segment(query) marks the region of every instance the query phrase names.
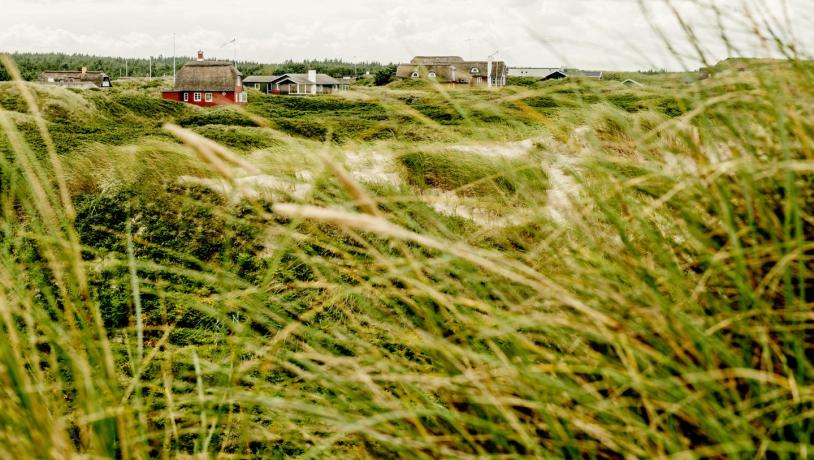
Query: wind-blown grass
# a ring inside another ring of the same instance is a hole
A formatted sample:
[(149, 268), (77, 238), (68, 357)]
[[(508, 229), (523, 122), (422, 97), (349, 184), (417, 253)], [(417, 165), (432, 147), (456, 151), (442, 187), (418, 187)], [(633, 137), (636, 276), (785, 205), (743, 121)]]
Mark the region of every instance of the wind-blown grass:
[[(145, 120), (145, 108), (165, 105), (112, 94), (140, 133), (128, 138), (67, 144), (48, 134), (57, 125), (75, 123), (111, 122), (97, 104), (67, 103), (64, 114), (37, 109), (46, 99), (28, 84), (14, 83), (15, 98), (1, 96), (0, 257), (0, 453), (6, 458), (187, 456), (340, 458), (395, 457), (434, 458), (804, 457), (814, 448), (812, 314), (814, 231), (812, 83), (809, 64), (795, 60), (679, 87), (668, 75), (672, 99), (655, 89), (630, 89), (613, 82), (512, 87), (498, 92), (437, 91), (430, 85), (400, 84), (388, 89), (359, 89), (366, 102), (262, 100), (246, 114), (166, 108), (158, 121)], [(337, 118), (319, 119), (320, 104), (370, 117), (363, 122), (391, 126), (392, 138), (369, 140), (364, 130), (336, 139)], [(466, 146), (514, 140), (535, 136), (534, 148), (513, 158), (466, 154)], [(378, 182), (352, 161), (365, 152), (393, 159), (398, 182)], [(325, 130), (318, 137), (282, 127), (304, 119)], [(257, 191), (281, 186), (307, 186), (283, 199)], [(265, 128), (245, 127), (242, 120), (260, 116)], [(237, 148), (240, 153), (201, 137), (195, 130)], [(166, 123), (192, 119), (189, 130)], [(437, 196), (461, 201), (437, 207)], [(308, 104), (303, 116), (287, 104)], [(475, 218), (480, 207), (493, 213)]]

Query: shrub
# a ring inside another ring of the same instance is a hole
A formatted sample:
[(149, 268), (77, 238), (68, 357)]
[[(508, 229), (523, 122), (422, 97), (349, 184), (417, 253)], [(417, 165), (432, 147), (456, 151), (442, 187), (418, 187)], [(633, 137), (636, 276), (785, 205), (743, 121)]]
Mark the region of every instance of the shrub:
[(200, 109), (188, 115), (182, 117), (177, 120), (178, 124), (183, 127), (214, 125), (256, 127), (257, 123), (250, 118), (236, 110), (228, 108), (214, 108), (212, 109)]
[(465, 195), (483, 195), (508, 193), (513, 194), (523, 187), (536, 187), (543, 191), (546, 189), (544, 172), (522, 160), (507, 160), (499, 158), (489, 158), (479, 155), (456, 152), (443, 151), (441, 152), (411, 152), (400, 155), (397, 160), (405, 169), (408, 183), (423, 188), (429, 187), (458, 192)]

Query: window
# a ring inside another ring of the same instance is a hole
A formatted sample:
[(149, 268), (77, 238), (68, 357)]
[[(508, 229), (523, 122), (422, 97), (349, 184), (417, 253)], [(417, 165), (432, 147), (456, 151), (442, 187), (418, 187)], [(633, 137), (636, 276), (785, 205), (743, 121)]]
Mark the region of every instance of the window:
[(260, 85), (259, 83), (255, 83), (254, 86), (254, 88), (259, 90), (260, 89)]
[(202, 93), (199, 92), (195, 92), (193, 96), (194, 102), (201, 102), (202, 97)]
[(430, 72), (428, 75), (429, 78), (434, 78), (432, 79), (436, 78), (436, 73), (434, 72)]
[(419, 74), (418, 72), (414, 72), (411, 74), (411, 78), (415, 79), (419, 78)]
[(206, 94), (205, 92), (205, 102), (212, 102), (213, 100), (213, 96), (211, 92), (207, 92)]
[(475, 67), (472, 67), (470, 71), (473, 74), (478, 74), (479, 72), (479, 68)]
[(243, 92), (242, 91), (239, 95), (239, 102), (243, 103), (247, 102), (248, 99), (247, 95), (248, 97), (247, 93)]
[(189, 100), (189, 93), (185, 92), (183, 94), (183, 100), (184, 102), (188, 102)]

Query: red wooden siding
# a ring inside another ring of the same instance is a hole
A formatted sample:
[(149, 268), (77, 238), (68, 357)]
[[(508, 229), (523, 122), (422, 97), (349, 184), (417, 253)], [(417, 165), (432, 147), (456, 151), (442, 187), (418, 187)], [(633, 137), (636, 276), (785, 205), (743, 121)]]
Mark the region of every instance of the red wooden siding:
[[(212, 95), (212, 102), (206, 102), (206, 95), (207, 91), (197, 91), (201, 93), (201, 99), (198, 103), (194, 99), (194, 91), (164, 91), (162, 94), (163, 99), (183, 102), (202, 107), (208, 107), (222, 105), (232, 105), (240, 103), (236, 101), (236, 91), (218, 92), (210, 92)], [(235, 87), (238, 91), (237, 94), (243, 91), (243, 87)], [(185, 92), (188, 96), (188, 100), (184, 101), (183, 95)]]

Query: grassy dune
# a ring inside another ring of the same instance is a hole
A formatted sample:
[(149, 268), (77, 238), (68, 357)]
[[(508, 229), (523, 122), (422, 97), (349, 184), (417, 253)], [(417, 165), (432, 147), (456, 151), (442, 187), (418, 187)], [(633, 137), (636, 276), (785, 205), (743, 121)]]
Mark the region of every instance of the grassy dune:
[(802, 60), (737, 69), (722, 67), (714, 79), (650, 75), (639, 88), (615, 82), (574, 81), (512, 86), (496, 91), (458, 90), (411, 82), (318, 98), (281, 98), (252, 93), (246, 110), (202, 109), (161, 101), (154, 87), (136, 84), (106, 92), (79, 92), (18, 82), (0, 83), (0, 320), (0, 458), (88, 457), (379, 458), (639, 458), (805, 458), (814, 448), (813, 231), (814, 71)]

